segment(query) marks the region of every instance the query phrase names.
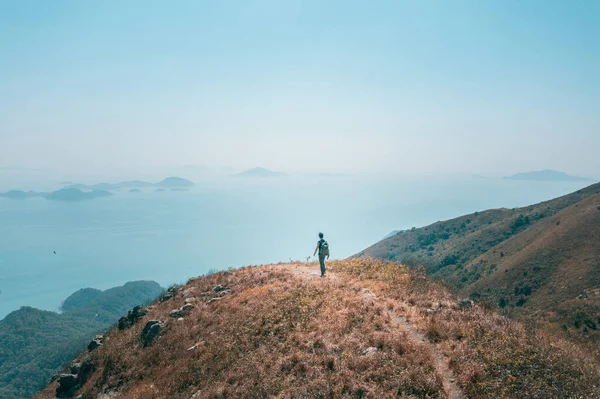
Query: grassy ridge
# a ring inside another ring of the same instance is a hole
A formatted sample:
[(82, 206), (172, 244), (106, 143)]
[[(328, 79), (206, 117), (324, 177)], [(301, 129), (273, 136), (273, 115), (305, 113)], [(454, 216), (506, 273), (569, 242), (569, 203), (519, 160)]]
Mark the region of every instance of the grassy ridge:
[[(80, 357), (94, 365), (95, 370), (78, 393), (84, 398), (92, 398), (102, 393), (117, 392), (120, 398), (280, 398), (375, 397), (447, 398), (443, 383), (448, 377), (440, 374), (435, 364), (435, 353), (444, 353), (458, 385), (470, 398), (514, 398), (593, 397), (600, 393), (596, 385), (600, 378), (598, 367), (583, 354), (556, 337), (540, 335), (481, 307), (462, 309), (450, 290), (399, 264), (367, 259), (353, 259), (329, 263), (330, 277), (326, 280), (301, 272), (307, 265), (291, 264), (244, 268), (194, 279), (180, 289), (174, 298), (153, 305), (144, 319), (125, 331), (109, 331), (107, 344), (94, 352)], [(165, 321), (159, 338), (144, 348), (139, 337), (146, 322), (153, 319)], [(391, 314), (404, 318), (413, 330), (426, 334), (426, 342), (416, 341), (395, 322)], [(181, 320), (169, 317), (169, 312), (186, 304), (193, 304), (194, 308)], [(209, 300), (217, 296), (212, 288), (218, 284), (230, 287), (231, 293), (209, 304)], [(35, 398), (52, 398), (56, 386), (52, 384)]]

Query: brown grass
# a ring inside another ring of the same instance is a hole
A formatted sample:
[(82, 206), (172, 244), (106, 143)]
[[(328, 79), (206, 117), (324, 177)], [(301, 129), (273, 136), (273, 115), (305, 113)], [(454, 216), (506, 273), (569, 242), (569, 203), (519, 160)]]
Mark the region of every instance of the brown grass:
[[(460, 311), (450, 291), (432, 282), (419, 272), (410, 273), (403, 265), (363, 259), (328, 263), (332, 277), (326, 279), (294, 273), (295, 264), (252, 267), (219, 273), (190, 281), (178, 293), (189, 289), (196, 306), (183, 321), (168, 318), (168, 312), (185, 304), (181, 294), (163, 303), (156, 303), (144, 319), (125, 331), (111, 331), (104, 346), (87, 356), (95, 363), (96, 371), (78, 393), (84, 398), (96, 398), (98, 394), (111, 389), (117, 390), (119, 399), (148, 398), (219, 398), (372, 398), (379, 397), (424, 398), (447, 398), (443, 386), (444, 378), (434, 367), (434, 351), (444, 351), (459, 386), (471, 398), (592, 397), (598, 394), (599, 369), (574, 348), (551, 337), (544, 337), (504, 318), (478, 308)], [(139, 337), (145, 322), (152, 319), (167, 321), (167, 325), (160, 337), (149, 347), (142, 348)], [(416, 342), (394, 323), (388, 309), (408, 319), (414, 328), (423, 331), (432, 342)], [(216, 295), (211, 290), (216, 284), (228, 284), (232, 293), (209, 305), (205, 302)], [(52, 398), (56, 386), (52, 384), (36, 398)], [(371, 356), (363, 353), (369, 346), (379, 350)], [(197, 349), (188, 351), (196, 343)]]

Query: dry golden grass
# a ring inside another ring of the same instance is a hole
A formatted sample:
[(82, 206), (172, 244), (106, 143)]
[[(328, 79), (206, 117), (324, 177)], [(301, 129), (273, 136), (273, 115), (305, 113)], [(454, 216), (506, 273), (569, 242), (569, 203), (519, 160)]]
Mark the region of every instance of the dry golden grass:
[[(223, 272), (193, 280), (179, 289), (176, 297), (161, 303), (155, 303), (147, 316), (128, 330), (108, 332), (105, 346), (87, 355), (97, 368), (78, 393), (84, 398), (94, 398), (108, 390), (118, 391), (118, 399), (187, 398), (301, 398), (447, 398), (447, 376), (442, 375), (435, 364), (440, 351), (449, 356), (449, 367), (461, 389), (471, 398), (539, 398), (598, 397), (599, 369), (572, 347), (550, 337), (541, 337), (506, 319), (478, 308), (460, 310), (450, 291), (401, 265), (366, 259), (353, 259), (328, 263), (330, 278), (322, 279), (303, 272), (307, 265), (273, 265)], [(150, 346), (143, 348), (139, 338), (146, 321), (154, 319), (168, 321), (162, 333)], [(405, 317), (414, 330), (421, 330), (432, 342), (418, 342), (394, 321), (391, 313)], [(186, 298), (196, 306), (182, 322), (168, 317), (168, 313), (184, 304)], [(207, 301), (217, 295), (211, 289), (218, 284), (228, 285), (232, 292), (208, 306)], [(50, 384), (37, 398), (54, 398), (55, 384)], [(379, 350), (367, 356), (365, 350), (371, 346)]]

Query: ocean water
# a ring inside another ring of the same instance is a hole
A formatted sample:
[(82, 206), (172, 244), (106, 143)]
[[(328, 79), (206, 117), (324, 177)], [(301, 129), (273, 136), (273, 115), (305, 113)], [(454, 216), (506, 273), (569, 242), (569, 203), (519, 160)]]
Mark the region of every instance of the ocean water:
[(23, 200), (0, 199), (0, 318), (24, 305), (56, 311), (63, 299), (83, 286), (104, 289), (141, 279), (155, 280), (165, 287), (217, 269), (304, 259), (313, 253), (319, 231), (323, 231), (331, 246), (332, 258), (345, 258), (376, 242), (392, 230), (423, 226), (438, 221), (490, 208), (522, 206), (563, 195), (583, 187), (585, 183), (538, 183), (501, 180), (423, 181), (365, 180), (352, 178), (234, 180), (200, 184), (189, 192), (156, 192), (148, 190), (141, 193), (117, 192), (110, 198), (73, 203), (48, 201), (38, 198)]

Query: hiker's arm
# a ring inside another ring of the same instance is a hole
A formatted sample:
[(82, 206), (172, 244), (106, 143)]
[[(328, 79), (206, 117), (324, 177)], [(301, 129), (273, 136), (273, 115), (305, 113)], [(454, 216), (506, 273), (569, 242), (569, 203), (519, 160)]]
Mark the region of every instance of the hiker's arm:
[(313, 256), (315, 256), (319, 248), (319, 244), (318, 242), (314, 252)]

